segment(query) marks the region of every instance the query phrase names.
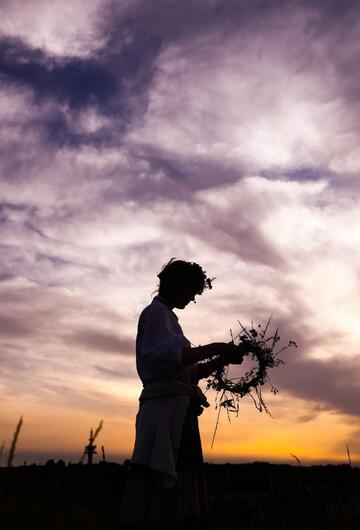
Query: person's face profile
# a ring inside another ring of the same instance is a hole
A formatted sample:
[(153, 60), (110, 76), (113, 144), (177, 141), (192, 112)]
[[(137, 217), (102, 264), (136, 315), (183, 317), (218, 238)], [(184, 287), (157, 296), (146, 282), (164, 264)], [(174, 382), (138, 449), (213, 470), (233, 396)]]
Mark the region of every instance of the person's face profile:
[(188, 286), (184, 285), (186, 286), (179, 286), (174, 297), (175, 307), (179, 309), (184, 309), (191, 301), (195, 301), (195, 298), (196, 294), (193, 289), (192, 289)]

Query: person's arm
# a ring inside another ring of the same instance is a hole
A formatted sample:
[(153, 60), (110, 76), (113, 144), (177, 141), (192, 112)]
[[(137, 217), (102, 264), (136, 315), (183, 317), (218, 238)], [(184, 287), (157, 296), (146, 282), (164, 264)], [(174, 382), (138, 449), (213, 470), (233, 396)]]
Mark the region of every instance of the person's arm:
[(226, 363), (227, 358), (231, 358), (235, 356), (239, 356), (240, 351), (238, 346), (237, 346), (232, 343), (215, 342), (217, 343), (211, 343), (203, 346), (187, 348), (183, 350), (182, 362), (184, 365), (196, 363), (197, 362), (215, 357), (221, 358)]
[(207, 377), (220, 368), (231, 363), (234, 364), (241, 364), (245, 353), (254, 350), (254, 346), (249, 343), (245, 343), (237, 345), (231, 342), (229, 343), (213, 343), (203, 346), (183, 349), (183, 364), (189, 364), (196, 363), (203, 360), (212, 359), (207, 362), (198, 364), (197, 371), (198, 380)]
[(205, 363), (199, 363), (197, 367), (197, 376), (199, 380), (203, 378), (207, 378), (208, 377), (213, 373), (227, 364), (229, 364), (227, 361), (220, 357), (217, 357)]

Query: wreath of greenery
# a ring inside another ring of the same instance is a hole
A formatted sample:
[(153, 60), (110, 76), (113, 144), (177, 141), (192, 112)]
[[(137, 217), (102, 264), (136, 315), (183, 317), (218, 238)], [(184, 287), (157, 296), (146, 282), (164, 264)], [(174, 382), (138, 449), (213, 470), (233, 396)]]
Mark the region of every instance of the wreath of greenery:
[[(268, 336), (271, 320), (271, 316), (264, 327), (260, 323), (255, 330), (253, 324), (249, 330), (239, 322), (241, 330), (236, 337), (232, 337), (232, 341), (241, 347), (241, 355), (246, 356), (250, 356), (256, 365), (239, 378), (228, 378), (229, 367), (225, 366), (217, 370), (212, 377), (207, 380), (207, 389), (212, 389), (216, 391), (216, 408), (218, 408), (218, 416), (212, 442), (213, 445), (218, 425), (221, 408), (225, 408), (227, 412), (228, 418), (230, 421), (230, 413), (234, 413), (238, 416), (239, 408), (239, 400), (248, 394), (251, 397), (255, 406), (260, 412), (264, 411), (271, 415), (262, 395), (262, 388), (266, 383), (270, 384), (272, 393), (277, 394), (278, 390), (270, 381), (268, 370), (285, 363), (279, 356), (281, 352), (290, 347), (297, 347), (296, 343), (290, 339), (287, 345), (277, 349), (276, 346), (280, 340), (278, 328), (273, 333)], [(245, 350), (248, 345), (248, 351)]]

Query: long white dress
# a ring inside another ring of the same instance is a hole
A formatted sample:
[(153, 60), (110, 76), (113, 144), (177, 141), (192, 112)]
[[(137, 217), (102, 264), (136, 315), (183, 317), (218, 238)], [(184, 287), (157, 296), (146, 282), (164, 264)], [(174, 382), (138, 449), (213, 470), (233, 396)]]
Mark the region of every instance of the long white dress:
[(136, 358), (137, 370), (144, 386), (140, 399), (139, 411), (136, 420), (136, 435), (129, 476), (123, 499), (121, 518), (121, 528), (133, 529), (142, 528), (170, 529), (192, 528), (192, 523), (196, 518), (195, 524), (207, 518), (207, 501), (201, 445), (197, 417), (193, 405), (197, 393), (193, 391), (197, 384), (197, 364), (183, 366), (182, 357), (184, 348), (189, 347), (190, 343), (184, 335), (175, 313), (157, 296), (142, 312), (139, 319), (136, 343)]
[(140, 316), (136, 344), (136, 354), (137, 370), (145, 388), (140, 397), (140, 406), (136, 421), (136, 436), (134, 450), (131, 460), (133, 464), (141, 464), (153, 470), (162, 472), (177, 480), (176, 464), (183, 426), (193, 393), (193, 385), (197, 383), (197, 364), (183, 366), (182, 361), (183, 349), (192, 345), (184, 335), (175, 313), (157, 296), (153, 300), (151, 304), (144, 309)]

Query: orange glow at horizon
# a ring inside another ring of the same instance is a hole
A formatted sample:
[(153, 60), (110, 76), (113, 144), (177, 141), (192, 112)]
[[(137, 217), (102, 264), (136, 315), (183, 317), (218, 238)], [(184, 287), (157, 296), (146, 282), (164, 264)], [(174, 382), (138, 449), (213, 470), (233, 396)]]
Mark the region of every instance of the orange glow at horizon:
[[(263, 460), (273, 462), (295, 463), (292, 455), (296, 455), (302, 463), (307, 464), (328, 462), (339, 463), (346, 462), (346, 443), (350, 446), (353, 462), (360, 460), (360, 453), (356, 439), (352, 439), (354, 430), (349, 427), (348, 419), (333, 413), (323, 412), (313, 421), (295, 424), (291, 419), (291, 407), (301, 407), (301, 401), (292, 400), (290, 410), (285, 413), (283, 418), (273, 419), (266, 415), (258, 413), (250, 403), (244, 404), (239, 415), (229, 423), (224, 412), (221, 417), (213, 449), (211, 443), (215, 425), (217, 411), (208, 408), (200, 418), (200, 427), (205, 462), (233, 462)], [(41, 461), (41, 452), (66, 460), (68, 454), (80, 456), (88, 439), (90, 427), (96, 428), (101, 418), (104, 420), (103, 428), (100, 432), (96, 441), (98, 450), (97, 459), (101, 459), (101, 446), (105, 446), (105, 451), (109, 458), (119, 462), (126, 458), (130, 458), (134, 439), (134, 425), (137, 408), (137, 400), (132, 399), (131, 404), (124, 414), (115, 410), (110, 416), (98, 417), (87, 412), (74, 412), (64, 409), (46, 410), (46, 406), (32, 408), (17, 405), (15, 409), (24, 411), (24, 422), (17, 446), (18, 459), (21, 463), (21, 452), (34, 453), (36, 461)], [(4, 429), (2, 434), (8, 448), (17, 421), (13, 407), (12, 413), (3, 418)], [(279, 409), (284, 405), (279, 402)]]

